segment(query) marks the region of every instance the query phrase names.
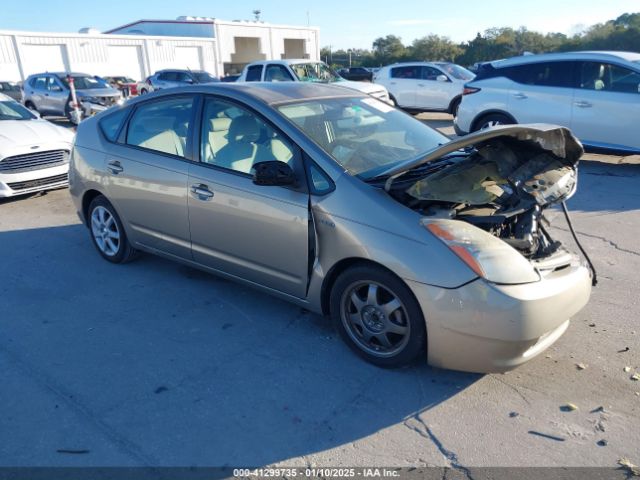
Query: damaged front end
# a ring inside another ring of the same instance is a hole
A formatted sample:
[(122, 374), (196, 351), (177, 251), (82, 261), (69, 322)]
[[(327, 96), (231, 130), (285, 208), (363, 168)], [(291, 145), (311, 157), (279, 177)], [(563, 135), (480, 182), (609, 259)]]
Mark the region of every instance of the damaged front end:
[(495, 127), (446, 144), (428, 153), (425, 157), (396, 166), (383, 174), (385, 190), (397, 200), (424, 215), (425, 220), (462, 220), (492, 234), (511, 246), (538, 268), (556, 269), (568, 264), (574, 257), (549, 235), (545, 210), (550, 206), (561, 203), (572, 196), (577, 186), (577, 164), (583, 152), (582, 146), (568, 129), (549, 125)]

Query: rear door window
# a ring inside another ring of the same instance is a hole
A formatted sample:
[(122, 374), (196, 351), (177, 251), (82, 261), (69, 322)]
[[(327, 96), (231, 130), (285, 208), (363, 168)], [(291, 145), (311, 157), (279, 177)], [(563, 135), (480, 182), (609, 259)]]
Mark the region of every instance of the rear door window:
[(192, 112), (194, 100), (192, 96), (182, 96), (153, 101), (138, 105), (128, 125), (126, 144), (180, 157), (187, 157), (187, 147), (192, 118)]
[(420, 79), (422, 75), (422, 66), (402, 66), (400, 67), (395, 67), (391, 69), (391, 78), (404, 79)]
[(248, 67), (246, 78), (246, 81), (250, 82), (253, 81), (261, 81), (262, 75), (263, 66), (261, 65), (256, 65)]
[(541, 62), (505, 68), (504, 70), (507, 77), (521, 84), (528, 85), (558, 87), (572, 88), (574, 84), (573, 77), (575, 62), (570, 62), (562, 61), (560, 62)]
[(35, 89), (42, 90), (46, 90), (47, 88), (47, 77), (43, 76), (39, 77), (35, 77), (35, 78), (31, 80), (30, 85)]

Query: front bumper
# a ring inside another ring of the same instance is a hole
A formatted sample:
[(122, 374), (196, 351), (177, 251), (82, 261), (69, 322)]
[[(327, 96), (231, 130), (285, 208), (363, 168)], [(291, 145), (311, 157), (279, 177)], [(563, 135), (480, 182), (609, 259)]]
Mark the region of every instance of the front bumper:
[(589, 270), (581, 264), (574, 264), (562, 270), (548, 274), (540, 282), (518, 285), (498, 285), (479, 279), (455, 289), (448, 289), (407, 281), (417, 298), (423, 310), (427, 326), (428, 350), (428, 360), (431, 365), (449, 369), (483, 373), (508, 371), (535, 357), (556, 341), (568, 327), (569, 319), (584, 307), (588, 301), (591, 290), (591, 278)]
[(20, 173), (12, 174), (0, 174), (0, 198), (22, 195), (41, 191), (66, 187), (68, 184), (68, 178), (69, 162), (62, 165)]

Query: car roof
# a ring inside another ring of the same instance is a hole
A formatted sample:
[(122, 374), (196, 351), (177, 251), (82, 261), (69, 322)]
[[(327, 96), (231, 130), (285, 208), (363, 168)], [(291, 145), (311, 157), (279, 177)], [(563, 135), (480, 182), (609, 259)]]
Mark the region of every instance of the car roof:
[(551, 53), (532, 55), (526, 55), (489, 62), (493, 67), (498, 68), (545, 61), (578, 60), (586, 60), (621, 61), (631, 62), (640, 60), (640, 53), (615, 51), (578, 51), (574, 52)]
[(388, 65), (381, 68), (392, 68), (406, 66), (412, 66), (416, 65), (421, 66), (439, 66), (447, 64), (451, 64), (453, 62), (437, 62), (419, 61), (398, 62)]
[(77, 72), (63, 72), (60, 71), (56, 72), (42, 72), (29, 75), (29, 77), (32, 77), (46, 75), (52, 75), (60, 77), (65, 77), (69, 75), (76, 77), (77, 76), (93, 77), (93, 75)]
[(163, 69), (155, 72), (155, 74), (167, 72), (175, 72), (194, 73), (209, 73), (204, 70), (196, 69)]
[(273, 64), (288, 65), (293, 65), (303, 63), (325, 63), (319, 60), (301, 59), (278, 59), (276, 60), (265, 60), (252, 62), (247, 65), (247, 67), (257, 65)]
[(370, 97), (362, 92), (335, 85), (304, 82), (222, 82), (218, 83), (164, 89), (130, 100), (131, 105), (145, 99), (155, 98), (166, 95), (185, 93), (205, 93), (243, 97), (248, 100), (252, 99), (268, 105), (272, 105), (316, 99)]

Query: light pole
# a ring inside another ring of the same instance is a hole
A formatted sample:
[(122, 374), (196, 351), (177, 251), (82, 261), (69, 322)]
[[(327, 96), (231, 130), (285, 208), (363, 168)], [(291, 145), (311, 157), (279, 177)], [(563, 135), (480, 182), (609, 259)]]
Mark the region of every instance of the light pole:
[(353, 67), (352, 66), (352, 49), (348, 49), (349, 59), (349, 68)]

